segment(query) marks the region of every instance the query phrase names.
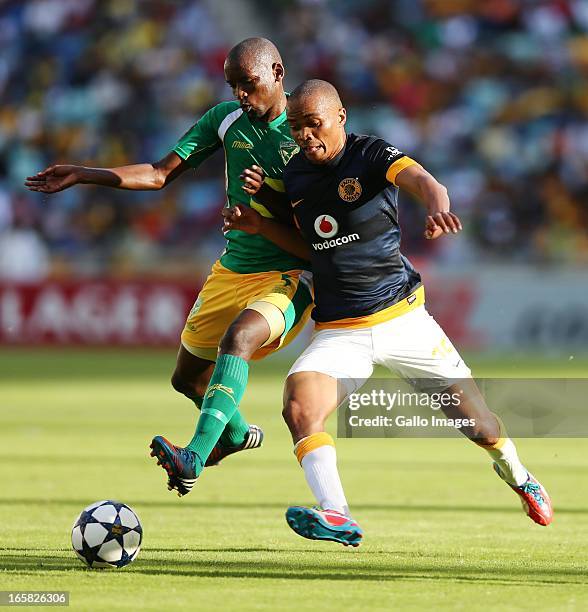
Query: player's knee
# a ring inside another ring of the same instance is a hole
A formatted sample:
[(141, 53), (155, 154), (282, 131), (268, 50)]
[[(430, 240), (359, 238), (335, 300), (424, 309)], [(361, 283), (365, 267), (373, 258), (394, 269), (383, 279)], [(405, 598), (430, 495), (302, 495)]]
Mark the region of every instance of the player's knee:
[(298, 400), (294, 397), (289, 397), (285, 400), (282, 414), (283, 418), (292, 434), (298, 434), (303, 433), (318, 424), (322, 423), (324, 419), (320, 412), (312, 408), (312, 406)]
[(219, 346), (222, 353), (227, 353), (241, 357), (244, 359), (249, 360), (251, 356), (261, 345), (254, 332), (248, 326), (236, 324), (230, 326), (221, 339)]
[(500, 433), (495, 419), (492, 416), (488, 418), (483, 418), (473, 419), (474, 424), (468, 427), (466, 434), (472, 441), (481, 446), (492, 446), (498, 442)]
[(302, 405), (294, 399), (286, 399), (282, 412), (282, 416), (289, 429), (293, 432), (304, 418), (304, 411)]

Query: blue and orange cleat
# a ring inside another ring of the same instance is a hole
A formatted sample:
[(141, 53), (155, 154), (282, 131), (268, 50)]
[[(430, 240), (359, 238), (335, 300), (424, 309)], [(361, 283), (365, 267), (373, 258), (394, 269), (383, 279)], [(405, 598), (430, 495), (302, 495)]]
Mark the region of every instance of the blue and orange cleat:
[[(526, 482), (518, 486), (514, 486), (507, 482), (508, 485), (519, 495), (523, 509), (529, 518), (539, 525), (546, 526), (552, 522), (553, 518), (553, 511), (550, 497), (542, 485), (529, 473), (528, 478)], [(494, 462), (493, 467), (495, 471), (501, 479), (506, 481), (503, 474), (498, 465)]]
[(161, 436), (155, 436), (150, 445), (151, 451), (150, 455), (157, 458), (157, 464), (162, 466), (166, 471), (168, 475), (168, 489), (171, 490), (175, 489), (180, 497), (189, 493), (193, 487), (198, 476), (196, 473), (195, 463), (201, 461), (196, 453), (189, 449), (175, 446), (165, 438)]
[(286, 515), (286, 520), (291, 529), (303, 537), (314, 540), (325, 540), (340, 543), (346, 546), (358, 547), (363, 537), (363, 531), (353, 519), (333, 510), (322, 510), (318, 508), (312, 508), (297, 506), (287, 508)]
[(261, 447), (264, 437), (263, 431), (257, 425), (249, 425), (249, 431), (246, 433), (244, 441), (240, 445), (232, 447), (227, 447), (218, 442), (213, 449), (210, 455), (205, 463), (205, 467), (215, 466), (228, 456), (243, 450), (253, 449)]

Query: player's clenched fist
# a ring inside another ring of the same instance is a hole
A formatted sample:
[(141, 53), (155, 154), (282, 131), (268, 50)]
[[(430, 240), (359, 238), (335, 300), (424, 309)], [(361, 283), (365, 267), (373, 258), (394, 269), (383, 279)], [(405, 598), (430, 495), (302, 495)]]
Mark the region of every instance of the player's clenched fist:
[(256, 234), (260, 232), (262, 221), (262, 216), (254, 210), (248, 207), (241, 205), (237, 205), (233, 207), (224, 209), (222, 212), (224, 219), (223, 233), (232, 230), (239, 230), (251, 234)]
[(256, 165), (252, 165), (251, 167), (244, 170), (240, 177), (243, 182), (242, 189), (250, 195), (253, 195), (259, 191), (263, 185), (264, 181), (264, 174), (263, 169)]
[(30, 190), (45, 193), (55, 193), (61, 191), (81, 182), (81, 175), (83, 168), (82, 166), (68, 165), (53, 165), (40, 172), (35, 175), (27, 177), (25, 181), (25, 186)]
[(426, 218), (426, 226), (424, 234), (426, 239), (435, 239), (446, 233), (457, 233), (462, 230), (462, 225), (457, 215), (451, 212), (439, 212), (432, 215), (428, 215)]

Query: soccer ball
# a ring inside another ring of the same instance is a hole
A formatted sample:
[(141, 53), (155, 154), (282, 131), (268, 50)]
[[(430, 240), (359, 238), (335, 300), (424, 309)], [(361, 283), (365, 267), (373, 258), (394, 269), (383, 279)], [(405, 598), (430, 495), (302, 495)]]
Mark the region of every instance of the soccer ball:
[(84, 509), (74, 523), (71, 536), (73, 549), (79, 558), (91, 568), (120, 568), (126, 566), (135, 559), (139, 552), (142, 540), (142, 529), (139, 519), (132, 509), (120, 502), (106, 500), (93, 503)]

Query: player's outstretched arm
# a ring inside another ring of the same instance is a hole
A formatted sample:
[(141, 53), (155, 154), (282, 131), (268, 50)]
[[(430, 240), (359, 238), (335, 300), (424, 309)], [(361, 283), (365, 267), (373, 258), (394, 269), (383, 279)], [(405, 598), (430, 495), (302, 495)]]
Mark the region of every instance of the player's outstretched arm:
[(425, 239), (435, 239), (446, 233), (456, 233), (462, 230), (462, 226), (458, 217), (450, 211), (450, 204), (447, 189), (420, 165), (416, 164), (405, 168), (396, 175), (395, 182), (398, 187), (409, 192), (426, 206), (428, 213), (426, 220)]
[(224, 220), (223, 231), (238, 230), (251, 234), (257, 234), (261, 235), (289, 253), (306, 260), (310, 260), (310, 250), (295, 227), (278, 222), (260, 215), (257, 211), (245, 206), (238, 205), (231, 208), (224, 209), (222, 213)]
[(91, 184), (130, 190), (157, 190), (163, 188), (189, 167), (175, 152), (171, 152), (159, 162), (130, 165), (112, 168), (92, 168), (75, 165), (53, 165), (34, 175), (26, 178), (25, 185), (29, 190), (44, 193), (55, 193), (78, 184)]

